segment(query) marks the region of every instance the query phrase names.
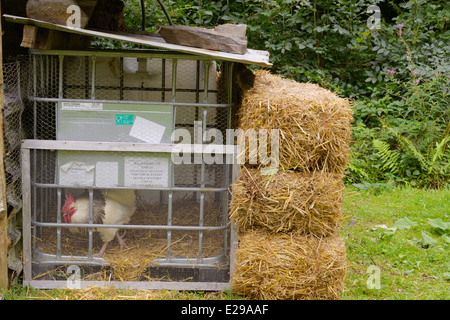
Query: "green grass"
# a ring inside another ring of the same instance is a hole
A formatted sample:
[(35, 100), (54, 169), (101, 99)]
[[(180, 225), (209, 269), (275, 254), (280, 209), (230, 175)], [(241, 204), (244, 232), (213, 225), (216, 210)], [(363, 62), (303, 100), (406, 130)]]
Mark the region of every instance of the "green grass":
[[(409, 188), (400, 189), (396, 188), (383, 190), (375, 188), (365, 191), (349, 188), (345, 195), (345, 201), (343, 209), (345, 218), (342, 225), (341, 235), (346, 239), (348, 267), (345, 292), (341, 295), (341, 299), (450, 299), (450, 228), (443, 230), (431, 226), (429, 220), (440, 218), (445, 222), (450, 223), (450, 189), (438, 190), (420, 190)], [(141, 290), (140, 291), (108, 289), (94, 290), (37, 290), (29, 288), (15, 287), (7, 291), (0, 292), (4, 299), (97, 299), (196, 299), (239, 299), (242, 298), (230, 292), (186, 292)], [(367, 281), (371, 275), (367, 273), (368, 267), (373, 265), (379, 268), (381, 289), (368, 289)], [(375, 226), (382, 225), (392, 228), (398, 220), (406, 217), (416, 224), (409, 229), (387, 229)]]
[[(346, 283), (346, 289), (341, 299), (450, 299), (450, 242), (449, 244), (450, 228), (443, 232), (431, 226), (429, 220), (439, 218), (450, 223), (450, 190), (420, 190), (409, 188), (404, 189), (390, 189), (379, 192), (369, 191), (358, 191), (348, 192), (345, 198), (344, 211), (346, 217), (340, 234), (346, 239), (347, 255), (349, 266)], [(371, 275), (366, 270), (372, 265), (379, 267), (381, 289), (368, 289), (367, 282)], [(418, 224), (408, 229), (394, 229), (373, 228), (378, 225), (385, 225), (390, 228), (394, 227), (395, 222), (406, 217)], [(352, 218), (356, 222), (350, 226)]]

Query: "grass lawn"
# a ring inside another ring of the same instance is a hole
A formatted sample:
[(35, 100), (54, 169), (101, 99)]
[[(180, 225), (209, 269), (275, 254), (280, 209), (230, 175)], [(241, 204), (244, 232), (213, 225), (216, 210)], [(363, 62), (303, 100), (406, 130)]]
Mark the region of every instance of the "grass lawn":
[[(349, 265), (347, 273), (346, 289), (341, 299), (450, 299), (450, 190), (419, 190), (406, 188), (385, 190), (379, 193), (368, 191), (347, 191), (343, 214), (347, 216), (340, 234), (346, 239), (347, 254)], [(380, 288), (369, 289), (367, 283), (370, 277), (376, 275), (372, 272), (367, 274), (367, 270), (371, 265), (376, 266), (380, 272)], [(439, 219), (448, 223), (441, 225)]]
[[(346, 193), (343, 211), (345, 216), (342, 226), (341, 235), (346, 239), (347, 255), (349, 266), (347, 273), (346, 288), (341, 299), (450, 299), (450, 189), (440, 190), (419, 190), (408, 188), (403, 189), (373, 190), (365, 191), (349, 188)], [(4, 299), (165, 299), (238, 299), (242, 298), (229, 292), (183, 292), (143, 290), (139, 291), (107, 289), (95, 290), (90, 289), (78, 290), (36, 290), (29, 288), (16, 287), (0, 293)], [(370, 266), (379, 272), (380, 288), (369, 289), (367, 284), (376, 274), (367, 272)]]

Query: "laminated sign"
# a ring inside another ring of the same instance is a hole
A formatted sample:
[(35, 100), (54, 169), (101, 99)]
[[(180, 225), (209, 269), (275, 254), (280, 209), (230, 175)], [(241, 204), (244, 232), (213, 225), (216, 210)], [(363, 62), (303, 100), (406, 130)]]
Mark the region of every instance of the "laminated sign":
[(130, 132), (130, 136), (141, 140), (148, 143), (161, 143), (166, 127), (141, 117), (137, 116), (134, 124)]
[(169, 157), (126, 157), (124, 163), (125, 187), (168, 187), (169, 177)]
[(161, 143), (170, 143), (174, 117), (173, 106), (161, 105), (138, 105), (130, 104), (86, 102), (66, 101), (58, 103), (57, 120), (57, 128), (56, 132), (57, 140), (94, 141), (117, 142), (134, 142), (158, 144)]
[(61, 166), (60, 169), (60, 184), (65, 185), (84, 186), (88, 186), (93, 185), (94, 179), (95, 165), (86, 165), (85, 163), (81, 162), (72, 161)]
[(66, 151), (59, 151), (58, 156), (58, 165), (59, 183), (64, 186), (81, 186), (85, 187), (92, 186), (104, 188), (125, 187), (169, 187), (171, 177), (170, 168), (170, 155), (154, 153), (149, 153), (141, 154), (133, 152), (120, 152), (116, 153), (98, 152)]
[(134, 115), (132, 114), (116, 114), (115, 117), (115, 124), (118, 125), (133, 125), (134, 121)]

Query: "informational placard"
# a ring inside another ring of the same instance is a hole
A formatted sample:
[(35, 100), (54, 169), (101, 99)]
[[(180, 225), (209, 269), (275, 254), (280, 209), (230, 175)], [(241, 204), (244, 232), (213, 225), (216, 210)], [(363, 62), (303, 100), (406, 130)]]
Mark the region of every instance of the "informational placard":
[(56, 139), (61, 140), (117, 142), (134, 142), (158, 144), (161, 143), (170, 143), (173, 128), (174, 110), (173, 105), (155, 105), (119, 103), (84, 102), (72, 101), (58, 102), (57, 117), (57, 122)]
[(115, 187), (119, 186), (119, 166), (118, 162), (102, 161), (98, 161), (96, 164), (96, 170), (95, 174), (96, 182), (96, 186), (101, 187)]
[(61, 110), (103, 110), (103, 104), (101, 103), (75, 102), (62, 102), (61, 105)]
[(115, 114), (115, 124), (118, 125), (133, 125), (134, 121), (134, 115), (132, 114)]
[(126, 187), (169, 187), (169, 157), (146, 157), (125, 157), (124, 164), (124, 183)]
[(141, 117), (137, 116), (133, 125), (130, 132), (130, 136), (141, 140), (148, 143), (161, 143), (162, 138), (166, 129), (166, 127), (158, 124), (154, 122)]
[(93, 185), (94, 179), (95, 165), (88, 165), (82, 162), (71, 161), (71, 162), (66, 163), (60, 167), (60, 174), (59, 172), (60, 180), (60, 184), (63, 185), (86, 186), (90, 186)]

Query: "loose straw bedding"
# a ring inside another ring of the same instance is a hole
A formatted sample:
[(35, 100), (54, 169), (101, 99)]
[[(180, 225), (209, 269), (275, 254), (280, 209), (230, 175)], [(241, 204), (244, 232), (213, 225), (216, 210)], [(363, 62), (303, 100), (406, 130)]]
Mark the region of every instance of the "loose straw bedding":
[[(161, 230), (127, 230), (123, 229), (118, 231), (125, 236), (126, 247), (122, 250), (118, 249), (116, 238), (110, 243), (103, 257), (108, 263), (108, 274), (103, 271), (85, 275), (84, 280), (108, 280), (131, 281), (147, 280), (146, 270), (157, 258), (165, 258), (167, 253), (167, 231)], [(198, 255), (199, 231), (171, 231), (171, 256), (195, 259)], [(173, 204), (172, 225), (199, 226), (199, 204), (194, 200), (184, 200)], [(130, 220), (130, 224), (143, 225), (167, 225), (167, 205), (148, 205), (137, 210)], [(75, 256), (87, 256), (88, 250), (88, 234), (73, 233), (62, 227), (61, 242), (61, 249), (62, 255)], [(202, 253), (204, 258), (222, 254), (224, 246), (224, 231), (204, 231), (202, 241)], [(43, 236), (35, 240), (40, 251), (49, 254), (56, 254), (56, 228), (43, 228)], [(206, 201), (204, 212), (204, 226), (220, 226), (222, 222), (222, 216), (212, 202)], [(94, 232), (93, 252), (97, 253), (103, 244), (98, 233)], [(48, 222), (54, 222), (56, 215)], [(46, 276), (51, 273), (47, 272)]]

